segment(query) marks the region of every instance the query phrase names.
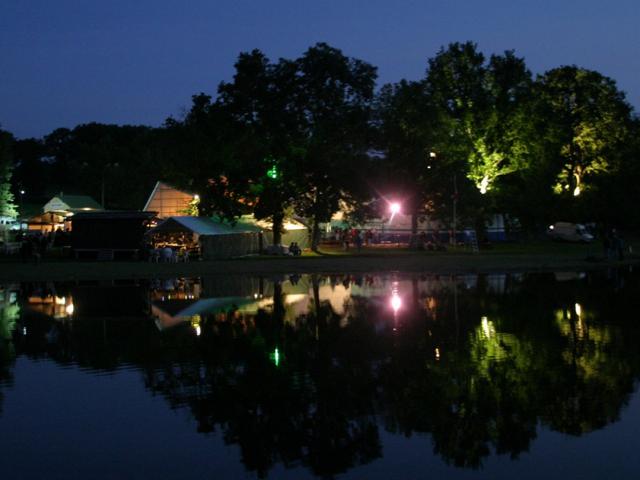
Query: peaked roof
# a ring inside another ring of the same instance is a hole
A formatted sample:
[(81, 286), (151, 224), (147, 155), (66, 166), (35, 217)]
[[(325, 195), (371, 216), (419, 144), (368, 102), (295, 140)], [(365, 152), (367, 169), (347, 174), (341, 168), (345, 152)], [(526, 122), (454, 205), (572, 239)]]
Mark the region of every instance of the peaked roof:
[(148, 233), (188, 231), (201, 235), (220, 235), (238, 233), (246, 233), (254, 231), (238, 225), (234, 227), (224, 224), (216, 222), (210, 218), (189, 216), (173, 216), (166, 219), (155, 228)]
[(96, 209), (102, 210), (103, 207), (96, 201), (89, 196), (83, 195), (64, 195), (55, 195), (50, 201), (57, 199), (65, 204), (71, 209), (81, 209), (85, 208)]
[(157, 181), (142, 210), (147, 210), (155, 196), (159, 191), (159, 190), (166, 189), (172, 190), (179, 193), (190, 196), (195, 195), (191, 192), (179, 189), (165, 182)]

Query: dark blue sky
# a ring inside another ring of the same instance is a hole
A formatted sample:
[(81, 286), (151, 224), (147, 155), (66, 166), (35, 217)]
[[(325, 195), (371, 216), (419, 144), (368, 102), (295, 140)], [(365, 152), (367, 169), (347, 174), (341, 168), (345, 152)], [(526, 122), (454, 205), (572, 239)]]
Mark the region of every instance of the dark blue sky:
[(329, 1), (283, 0), (0, 0), (0, 125), (20, 138), (45, 134), (58, 127), (71, 127), (88, 121), (157, 125), (170, 115), (177, 116), (190, 105), (190, 95), (203, 91), (213, 94), (219, 82), (231, 78), (237, 53), (258, 47), (272, 59), (297, 57), (312, 44), (322, 41), (379, 67), (379, 84), (423, 77), (428, 59), (449, 42), (473, 40), (486, 55), (512, 49), (525, 58), (530, 69), (536, 74), (560, 65), (573, 64), (598, 71), (616, 80), (636, 110), (640, 104), (640, 0), (333, 0)]

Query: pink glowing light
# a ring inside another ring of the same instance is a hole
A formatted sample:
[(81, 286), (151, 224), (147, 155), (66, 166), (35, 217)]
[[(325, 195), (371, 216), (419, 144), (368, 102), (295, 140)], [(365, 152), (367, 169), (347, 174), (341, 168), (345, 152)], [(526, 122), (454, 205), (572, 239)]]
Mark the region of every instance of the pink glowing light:
[(395, 315), (399, 311), (402, 306), (402, 300), (397, 294), (393, 294), (390, 300), (390, 303), (391, 307)]

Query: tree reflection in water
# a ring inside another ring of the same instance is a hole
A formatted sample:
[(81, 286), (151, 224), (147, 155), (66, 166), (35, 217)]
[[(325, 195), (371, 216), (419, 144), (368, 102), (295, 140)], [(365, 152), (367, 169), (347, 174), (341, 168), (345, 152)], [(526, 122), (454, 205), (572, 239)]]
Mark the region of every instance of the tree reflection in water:
[[(227, 443), (239, 445), (245, 467), (264, 477), (275, 464), (307, 467), (317, 476), (330, 477), (383, 456), (379, 428), (408, 436), (421, 435), (431, 439), (433, 450), (451, 465), (478, 469), (491, 454), (506, 454), (514, 458), (529, 450), (540, 425), (570, 435), (582, 435), (616, 421), (629, 398), (640, 370), (639, 329), (634, 317), (638, 309), (638, 275), (616, 273), (614, 278), (596, 272), (580, 279), (550, 274), (466, 277), (347, 276), (233, 280), (205, 279), (200, 282), (137, 284), (117, 293), (119, 309), (137, 313), (137, 319), (108, 311), (109, 301), (100, 309), (84, 307), (94, 299), (116, 294), (112, 287), (66, 287), (76, 303), (74, 316), (63, 321), (25, 312), (18, 327), (28, 327), (30, 335), (12, 334), (17, 354), (47, 355), (62, 363), (71, 362), (97, 369), (115, 369), (124, 364), (140, 367), (148, 390), (165, 397), (173, 409), (189, 409), (201, 434), (220, 432)], [(1, 373), (9, 363), (3, 355)]]

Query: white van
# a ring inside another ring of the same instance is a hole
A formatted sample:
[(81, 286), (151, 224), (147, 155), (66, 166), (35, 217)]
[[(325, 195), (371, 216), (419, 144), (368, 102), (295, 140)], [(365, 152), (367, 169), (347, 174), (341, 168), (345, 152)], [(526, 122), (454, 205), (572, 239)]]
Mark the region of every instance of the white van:
[(4, 228), (8, 230), (19, 230), (20, 228), (20, 224), (15, 218), (6, 216), (0, 216), (0, 228)]
[(594, 241), (594, 236), (588, 232), (584, 225), (565, 222), (557, 222), (548, 227), (547, 233), (552, 239), (570, 242), (579, 242), (588, 243)]

